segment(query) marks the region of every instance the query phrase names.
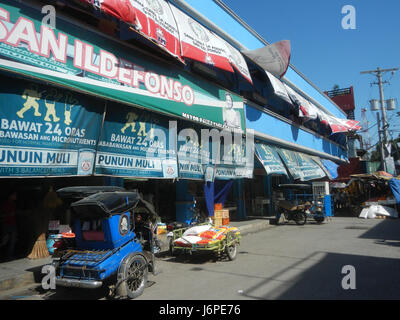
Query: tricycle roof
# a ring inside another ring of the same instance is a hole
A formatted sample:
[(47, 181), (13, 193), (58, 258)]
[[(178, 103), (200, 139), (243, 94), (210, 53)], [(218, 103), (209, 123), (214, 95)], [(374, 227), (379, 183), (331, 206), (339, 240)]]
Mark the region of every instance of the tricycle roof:
[(293, 190), (297, 189), (298, 190), (303, 190), (310, 189), (313, 187), (309, 184), (280, 184), (279, 183), (278, 188), (283, 189), (287, 189), (287, 190), (291, 189)]
[(154, 210), (148, 202), (143, 200), (137, 192), (119, 191), (113, 192), (100, 192), (87, 197), (71, 204), (71, 207), (78, 218), (106, 218), (114, 215), (123, 213), (135, 208), (140, 202), (145, 207), (153, 217), (158, 217)]
[(125, 191), (125, 189), (121, 187), (113, 186), (74, 186), (72, 187), (68, 187), (62, 188), (57, 190), (57, 195), (63, 199), (82, 199), (91, 195), (101, 192)]
[(71, 204), (71, 206), (76, 214), (81, 217), (109, 217), (113, 215), (123, 213), (132, 209), (136, 206), (140, 199), (139, 194), (135, 192), (120, 192), (99, 192)]

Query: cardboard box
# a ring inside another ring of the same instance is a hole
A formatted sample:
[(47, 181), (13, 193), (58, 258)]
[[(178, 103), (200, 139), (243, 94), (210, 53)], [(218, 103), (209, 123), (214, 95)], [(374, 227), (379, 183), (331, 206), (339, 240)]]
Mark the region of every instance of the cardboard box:
[(215, 210), (214, 213), (214, 217), (217, 218), (229, 218), (229, 210), (224, 209), (222, 210)]
[(223, 224), (222, 220), (224, 219), (220, 218), (213, 217), (213, 225), (216, 227), (221, 227)]

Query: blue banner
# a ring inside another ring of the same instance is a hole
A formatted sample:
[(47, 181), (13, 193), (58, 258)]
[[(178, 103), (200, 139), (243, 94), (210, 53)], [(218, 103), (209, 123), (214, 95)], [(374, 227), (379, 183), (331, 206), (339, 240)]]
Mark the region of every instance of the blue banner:
[(256, 143), (255, 146), (256, 154), (260, 161), (263, 165), (265, 169), (267, 174), (283, 175), (287, 176), (288, 175), (284, 165), (277, 152), (275, 147), (262, 143)]
[(116, 176), (129, 177), (168, 178), (175, 178), (178, 176), (175, 146), (176, 137), (169, 135), (169, 122), (167, 117), (162, 117), (144, 110), (118, 104), (110, 103), (107, 106), (107, 111), (98, 148), (96, 160), (96, 174), (112, 175)]
[(303, 176), (302, 181), (306, 181), (323, 178), (327, 176), (326, 174), (320, 166), (311, 157), (307, 155), (302, 153), (298, 153), (298, 159), (300, 168), (302, 171)]
[(53, 176), (76, 175), (92, 175), (97, 141), (99, 134), (104, 110), (103, 105), (100, 101), (77, 93), (29, 81), (0, 76), (0, 176)]

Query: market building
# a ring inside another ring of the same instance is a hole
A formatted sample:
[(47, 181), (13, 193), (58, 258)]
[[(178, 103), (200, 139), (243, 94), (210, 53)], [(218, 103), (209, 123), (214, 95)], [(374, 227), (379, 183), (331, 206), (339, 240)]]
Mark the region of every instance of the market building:
[[(358, 129), (357, 121), (347, 119), (343, 111), (290, 63), (290, 43), (286, 40), (271, 46), (219, 0), (187, 1), (103, 1), (89, 0), (17, 2), (6, 0), (0, 4), (0, 171), (3, 200), (16, 193), (17, 207), (9, 206), (10, 226), (16, 228), (18, 240), (13, 250), (20, 254), (29, 252), (37, 236), (46, 232), (49, 220), (58, 220), (61, 225), (71, 224), (65, 206), (58, 204), (54, 190), (67, 186), (90, 185), (110, 185), (139, 190), (165, 220), (189, 220), (194, 197), (203, 211), (212, 216), (214, 202), (225, 202), (234, 218), (245, 219), (248, 212), (266, 215), (274, 214), (274, 199), (283, 196), (274, 189), (280, 183), (287, 181), (329, 180), (332, 176), (329, 169), (347, 161), (347, 133)], [(280, 54), (278, 61), (267, 62), (274, 52)], [(220, 132), (227, 133), (236, 143), (232, 143)], [(227, 155), (228, 161), (217, 161)]]

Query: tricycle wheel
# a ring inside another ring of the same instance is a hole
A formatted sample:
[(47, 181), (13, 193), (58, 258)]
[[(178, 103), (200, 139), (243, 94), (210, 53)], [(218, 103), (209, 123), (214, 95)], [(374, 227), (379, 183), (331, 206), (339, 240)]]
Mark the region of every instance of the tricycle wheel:
[(298, 212), (294, 214), (294, 219), (296, 224), (299, 225), (304, 225), (306, 223), (307, 217), (305, 212)]
[(230, 260), (232, 261), (236, 259), (237, 253), (237, 247), (235, 243), (234, 242), (231, 246), (227, 246), (226, 249), (226, 253), (229, 259)]
[(145, 258), (141, 255), (133, 255), (126, 260), (121, 267), (119, 272), (118, 279), (124, 279), (118, 287), (117, 290), (117, 294), (120, 296), (128, 296), (131, 300), (141, 295), (143, 292), (147, 282), (148, 274), (147, 262)]

